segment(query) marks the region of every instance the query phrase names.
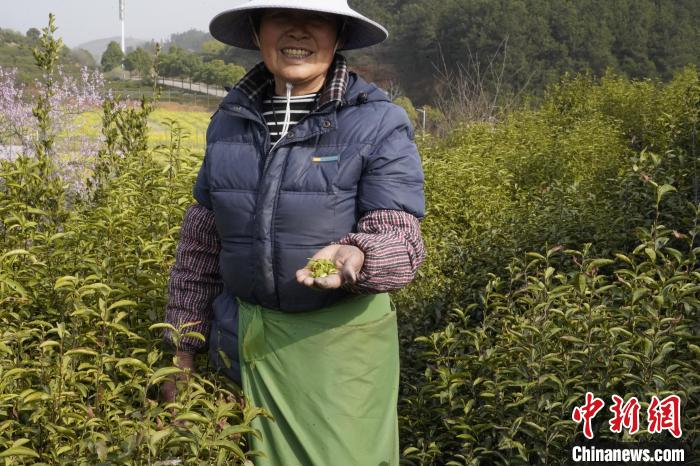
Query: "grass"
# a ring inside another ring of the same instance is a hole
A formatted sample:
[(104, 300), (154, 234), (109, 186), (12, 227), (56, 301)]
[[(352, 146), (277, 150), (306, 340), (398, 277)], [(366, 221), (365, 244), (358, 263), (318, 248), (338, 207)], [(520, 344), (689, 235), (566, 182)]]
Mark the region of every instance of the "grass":
[[(183, 145), (188, 148), (204, 148), (206, 131), (212, 113), (195, 107), (175, 104), (165, 104), (155, 110), (149, 117), (149, 142), (154, 146), (158, 144), (167, 143), (170, 139), (170, 132), (167, 121), (172, 120), (181, 126), (188, 137)], [(96, 110), (77, 115), (75, 133), (91, 137), (97, 137), (100, 131), (101, 123), (101, 114), (99, 110)]]

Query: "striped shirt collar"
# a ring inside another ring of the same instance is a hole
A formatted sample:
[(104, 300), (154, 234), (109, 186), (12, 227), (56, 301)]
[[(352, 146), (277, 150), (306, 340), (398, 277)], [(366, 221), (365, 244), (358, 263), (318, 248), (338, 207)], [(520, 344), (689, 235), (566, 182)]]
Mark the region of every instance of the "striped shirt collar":
[[(315, 109), (316, 110), (324, 106), (330, 102), (341, 102), (347, 88), (349, 74), (346, 60), (344, 56), (340, 54), (336, 54), (330, 68)], [(274, 77), (267, 69), (264, 62), (260, 62), (249, 71), (233, 88), (239, 91), (249, 99), (253, 101), (264, 93), (267, 87), (274, 85)]]

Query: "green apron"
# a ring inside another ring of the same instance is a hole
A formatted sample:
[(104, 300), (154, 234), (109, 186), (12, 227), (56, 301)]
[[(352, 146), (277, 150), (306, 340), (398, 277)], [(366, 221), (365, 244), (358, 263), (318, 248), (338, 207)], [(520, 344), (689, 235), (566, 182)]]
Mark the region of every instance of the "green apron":
[(263, 452), (266, 456), (253, 459), (255, 466), (399, 466), (397, 409), (399, 376), (398, 339), (396, 313), (392, 310), (389, 295), (383, 294), (352, 296), (321, 310), (299, 313), (285, 313), (239, 300), (239, 347), (243, 390), (252, 404), (264, 408), (272, 414), (274, 421), (258, 416), (252, 425), (262, 433), (262, 441), (251, 436), (251, 449)]

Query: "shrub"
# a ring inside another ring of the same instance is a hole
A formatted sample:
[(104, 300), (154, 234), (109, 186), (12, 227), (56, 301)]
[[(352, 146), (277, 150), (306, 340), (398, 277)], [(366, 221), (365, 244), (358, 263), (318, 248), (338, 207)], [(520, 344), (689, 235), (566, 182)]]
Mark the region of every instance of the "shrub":
[(419, 118), (418, 113), (415, 108), (409, 97), (401, 96), (394, 99), (393, 103), (394, 103), (402, 107), (406, 112), (414, 128), (418, 128), (418, 122)]
[[(609, 75), (598, 81), (584, 76), (569, 78), (550, 89), (541, 107), (511, 112), (499, 123), (465, 125), (454, 130), (447, 142), (425, 139), (420, 146), (426, 178), (427, 217), (421, 225), (428, 256), (413, 283), (394, 296), (399, 311), (402, 365), (401, 436), (408, 457), (421, 464), (519, 462), (549, 463), (563, 459), (563, 445), (572, 440), (575, 430), (570, 420), (572, 403), (588, 388), (601, 393), (679, 392), (687, 407), (686, 426), (697, 414), (697, 378), (682, 380), (681, 374), (697, 370), (697, 293), (698, 275), (693, 270), (697, 248), (698, 177), (696, 136), (700, 111), (700, 80), (697, 70), (688, 67), (667, 85), (651, 81), (635, 82)], [(659, 210), (656, 191), (647, 189), (652, 179), (660, 186), (674, 186), (676, 193), (664, 199), (664, 208)], [(562, 370), (557, 362), (583, 352), (600, 358)], [(540, 363), (540, 377), (552, 375), (569, 386), (559, 387), (555, 379), (535, 377), (532, 364), (548, 354), (554, 359)], [(660, 343), (675, 342), (651, 370), (650, 362), (661, 355)], [(607, 362), (616, 344), (622, 354), (608, 370)], [(644, 347), (644, 332), (664, 338)], [(644, 380), (618, 373), (624, 369), (631, 375), (646, 371)], [(595, 331), (595, 343), (588, 332)]]
[[(628, 251), (634, 242), (634, 227), (651, 225), (654, 215), (645, 180), (651, 177), (661, 183), (674, 185), (679, 193), (660, 216), (670, 228), (685, 229), (692, 221), (683, 206), (697, 194), (696, 135), (700, 110), (700, 79), (696, 70), (689, 68), (667, 85), (649, 82), (637, 84), (610, 75), (597, 83), (586, 77), (572, 78), (551, 89), (540, 109), (515, 111), (497, 124), (478, 123), (456, 128), (446, 142), (427, 139), (420, 146), (426, 178), (427, 215), (421, 226), (428, 254), (416, 281), (396, 296), (408, 327), (431, 329), (448, 310), (478, 302), (479, 293), (488, 280), (488, 273), (505, 270), (511, 258), (547, 244), (580, 249), (584, 243), (592, 242), (592, 253), (606, 254), (619, 249)], [(636, 123), (654, 121), (640, 129)], [(629, 110), (635, 101), (639, 105), (635, 111)], [(623, 106), (620, 95), (627, 96)]]
[[(428, 366), (406, 402), (403, 430), (413, 441), (403, 454), (421, 464), (568, 464), (572, 441), (581, 435), (571, 416), (574, 405), (581, 405), (587, 390), (609, 403), (615, 393), (626, 400), (635, 395), (642, 404), (640, 420), (641, 430), (633, 440), (660, 441), (659, 436), (645, 433), (646, 408), (652, 396), (674, 394), (681, 397), (683, 436), (686, 452), (697, 451), (700, 440), (695, 422), (700, 412), (697, 393), (700, 382), (700, 275), (698, 271), (697, 222), (691, 230), (681, 234), (655, 222), (650, 229), (638, 229), (639, 242), (631, 253), (599, 258), (590, 254), (590, 244), (580, 251), (556, 247), (540, 253), (533, 252), (512, 261), (505, 279), (494, 276), (482, 292), (483, 319), (475, 323), (469, 316), (471, 307), (453, 309), (447, 325), (439, 331), (417, 340), (425, 350)], [(629, 434), (612, 434), (607, 424), (607, 409), (595, 419), (594, 430), (597, 439), (632, 440)], [(659, 197), (669, 188), (657, 187)], [(700, 210), (692, 209), (696, 220)]]
[[(151, 464), (180, 461), (184, 464), (243, 464), (248, 456), (244, 434), (257, 435), (250, 426), (251, 420), (264, 412), (252, 406), (242, 406), (239, 389), (217, 378), (184, 373), (176, 367), (171, 350), (162, 346), (162, 323), (168, 271), (173, 262), (180, 221), (188, 203), (199, 157), (182, 149), (184, 134), (174, 121), (168, 122), (172, 137), (168, 144), (149, 149), (147, 120), (153, 105), (145, 98), (136, 109), (108, 99), (104, 105), (103, 140), (90, 189), (68, 203), (65, 196), (67, 186), (56, 173), (52, 132), (40, 131), (33, 155), (0, 162), (0, 381), (0, 457), (8, 464)], [(53, 17), (41, 40), (45, 47), (35, 52), (50, 77), (60, 46), (53, 38)], [(50, 128), (52, 85), (46, 84), (34, 109), (39, 128)], [(169, 377), (181, 378), (177, 401), (168, 404), (158, 401), (158, 385)], [(187, 328), (172, 330), (187, 335)]]

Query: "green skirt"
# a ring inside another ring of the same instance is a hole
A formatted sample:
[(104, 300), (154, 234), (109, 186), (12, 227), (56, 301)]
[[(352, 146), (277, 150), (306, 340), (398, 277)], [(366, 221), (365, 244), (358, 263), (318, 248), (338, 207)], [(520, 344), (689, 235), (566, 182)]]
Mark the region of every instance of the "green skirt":
[(262, 440), (250, 436), (251, 448), (265, 455), (254, 459), (255, 466), (398, 466), (399, 460), (397, 410), (399, 375), (398, 339), (396, 313), (392, 310), (389, 295), (383, 294), (354, 296), (321, 310), (299, 313), (284, 313), (239, 300), (239, 349), (243, 390), (252, 404), (264, 408), (273, 416), (275, 421), (258, 416), (252, 425), (262, 433)]

